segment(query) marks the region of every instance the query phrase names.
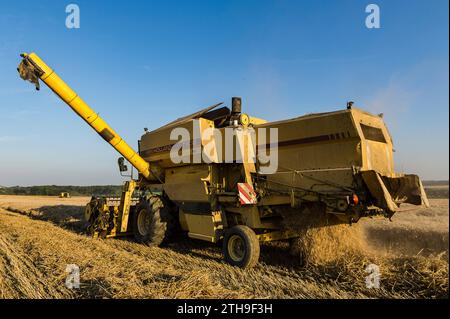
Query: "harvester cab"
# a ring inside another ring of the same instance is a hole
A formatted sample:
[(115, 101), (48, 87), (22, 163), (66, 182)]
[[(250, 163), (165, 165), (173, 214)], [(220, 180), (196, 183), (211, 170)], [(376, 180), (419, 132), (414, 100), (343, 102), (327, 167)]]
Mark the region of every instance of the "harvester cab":
[(21, 77), (39, 86), (39, 79), (51, 89), (108, 143), (122, 155), (118, 162), (121, 174), (127, 171), (125, 159), (138, 171), (138, 178), (125, 181), (121, 197), (94, 197), (86, 207), (85, 217), (89, 224), (88, 230), (93, 236), (108, 237), (132, 235), (136, 241), (151, 245), (159, 245), (170, 239), (175, 230), (185, 232), (188, 237), (215, 243), (221, 241), (225, 259), (234, 266), (251, 267), (258, 263), (260, 242), (298, 237), (301, 232), (292, 228), (286, 216), (302, 216), (306, 208), (314, 207), (313, 213), (340, 223), (355, 223), (361, 218), (379, 215), (391, 218), (403, 203), (428, 206), (428, 201), (418, 175), (395, 173), (394, 168), (392, 139), (381, 116), (373, 115), (350, 105), (339, 111), (307, 115), (281, 121), (269, 122), (243, 113), (241, 98), (232, 98), (231, 109), (220, 103), (176, 120), (155, 130), (145, 132), (138, 142), (140, 152), (135, 152), (127, 143), (35, 54), (22, 54), (23, 59), (18, 69)]

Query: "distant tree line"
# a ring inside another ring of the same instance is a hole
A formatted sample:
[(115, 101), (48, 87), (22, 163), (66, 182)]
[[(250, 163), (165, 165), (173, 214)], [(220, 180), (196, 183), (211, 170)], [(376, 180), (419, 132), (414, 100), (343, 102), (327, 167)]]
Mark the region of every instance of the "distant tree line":
[(25, 187), (21, 186), (5, 187), (0, 187), (0, 194), (5, 195), (37, 195), (58, 196), (62, 192), (68, 192), (72, 196), (81, 196), (104, 195), (110, 195), (117, 196), (121, 194), (122, 186), (116, 185), (85, 186), (68, 186), (46, 185), (40, 186), (33, 186)]
[(447, 180), (426, 180), (421, 182), (424, 184), (422, 185), (427, 186), (442, 186), (449, 185), (449, 181)]

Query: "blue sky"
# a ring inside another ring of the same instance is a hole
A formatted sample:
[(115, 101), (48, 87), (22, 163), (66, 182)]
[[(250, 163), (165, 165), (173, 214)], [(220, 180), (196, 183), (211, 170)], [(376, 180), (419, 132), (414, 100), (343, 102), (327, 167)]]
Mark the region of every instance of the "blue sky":
[[(270, 120), (289, 118), (307, 113), (344, 109), (346, 101), (353, 100), (356, 105), (375, 113), (382, 112), (394, 138), (396, 167), (401, 171), (420, 174), (423, 179), (448, 179), (449, 147), (449, 86), (448, 0), (400, 1), (351, 0), (293, 1), (212, 1), (72, 1), (79, 5), (81, 13), (81, 29), (67, 29), (65, 25), (67, 1), (2, 1), (0, 7), (0, 185), (70, 184), (81, 185), (118, 183), (122, 181), (116, 166), (117, 153), (97, 135), (46, 87), (39, 92), (19, 78), (16, 69), (20, 59), (18, 53), (36, 51), (95, 110), (135, 148), (144, 127), (153, 129), (176, 118), (221, 101), (229, 103), (231, 96), (242, 96), (244, 112)], [(378, 4), (381, 11), (381, 29), (365, 28), (365, 7), (370, 3)]]

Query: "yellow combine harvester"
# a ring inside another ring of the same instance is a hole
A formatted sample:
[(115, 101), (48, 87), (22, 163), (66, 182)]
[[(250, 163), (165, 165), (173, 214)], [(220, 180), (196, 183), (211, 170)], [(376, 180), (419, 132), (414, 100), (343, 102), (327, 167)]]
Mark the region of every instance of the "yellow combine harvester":
[(119, 158), (119, 170), (126, 172), (125, 158), (139, 173), (138, 178), (125, 182), (121, 198), (104, 197), (92, 199), (84, 212), (93, 236), (110, 237), (132, 234), (137, 241), (151, 245), (162, 245), (176, 229), (186, 232), (189, 237), (214, 242), (223, 241), (223, 251), (226, 261), (239, 267), (251, 267), (259, 261), (259, 242), (294, 238), (300, 236), (286, 225), (285, 213), (303, 214), (305, 207), (314, 207), (316, 213), (330, 216), (342, 223), (356, 223), (360, 218), (380, 215), (390, 218), (398, 209), (401, 203), (429, 205), (419, 176), (394, 173), (392, 140), (382, 118), (352, 107), (351, 102), (344, 110), (303, 116), (283, 121), (269, 122), (241, 113), (241, 98), (233, 98), (231, 110), (218, 104), (177, 120), (151, 132), (146, 131), (138, 142), (139, 148), (138, 154), (48, 66), (34, 53), (22, 55), (23, 59), (18, 68), (21, 77), (35, 84), (38, 90), (40, 79), (65, 102), (105, 140), (124, 157)]

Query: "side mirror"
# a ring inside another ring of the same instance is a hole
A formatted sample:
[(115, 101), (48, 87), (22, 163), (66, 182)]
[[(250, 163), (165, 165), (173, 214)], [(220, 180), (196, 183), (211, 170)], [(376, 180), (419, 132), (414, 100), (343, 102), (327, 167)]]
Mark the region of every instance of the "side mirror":
[(121, 158), (118, 158), (119, 171), (122, 172), (126, 172), (128, 169), (127, 165), (123, 163), (125, 162), (125, 161), (123, 157), (119, 157)]

